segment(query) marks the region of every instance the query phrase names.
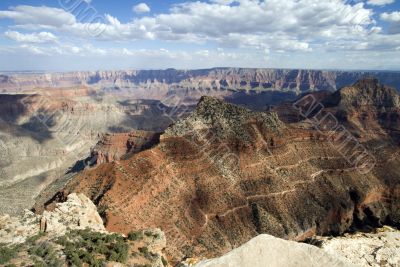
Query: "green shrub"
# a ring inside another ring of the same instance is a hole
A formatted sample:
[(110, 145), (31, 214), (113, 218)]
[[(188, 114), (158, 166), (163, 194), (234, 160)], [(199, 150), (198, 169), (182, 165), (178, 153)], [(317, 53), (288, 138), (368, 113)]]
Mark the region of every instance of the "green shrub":
[(8, 262), (17, 256), (18, 252), (18, 248), (16, 247), (8, 247), (2, 246), (4, 247), (0, 247), (0, 264), (4, 264)]
[(28, 249), (28, 253), (31, 255), (38, 257), (41, 261), (46, 267), (46, 265), (54, 267), (62, 266), (63, 265), (61, 261), (59, 260), (56, 252), (52, 245), (47, 243), (42, 243), (32, 247)]
[(129, 232), (128, 235), (128, 240), (135, 241), (140, 240), (144, 239), (142, 238), (144, 237), (142, 232), (141, 231), (139, 232)]
[(77, 230), (71, 231), (63, 238), (58, 238), (57, 243), (64, 246), (64, 252), (66, 255), (69, 263), (79, 267), (85, 264), (92, 266), (102, 266), (104, 260), (125, 263), (128, 257), (129, 246), (126, 241), (125, 238), (117, 234), (108, 235), (103, 233), (93, 232), (88, 229), (83, 230)]
[(168, 262), (162, 255), (161, 260), (163, 264), (163, 266), (167, 267), (168, 266)]
[(147, 259), (152, 261), (153, 260), (157, 257), (157, 255), (149, 251), (150, 250), (146, 247), (140, 247), (139, 250), (144, 256)]

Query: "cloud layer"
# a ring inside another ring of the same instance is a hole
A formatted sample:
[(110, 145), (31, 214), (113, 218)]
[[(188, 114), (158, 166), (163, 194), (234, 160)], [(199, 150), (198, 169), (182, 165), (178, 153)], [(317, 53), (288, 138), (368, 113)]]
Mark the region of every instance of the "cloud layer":
[[(155, 15), (134, 16), (129, 22), (122, 23), (117, 17), (110, 14), (100, 14), (89, 4), (63, 8), (38, 7), (21, 5), (0, 12), (0, 18), (10, 19), (14, 22), (13, 29), (8, 30), (3, 34), (9, 39), (26, 44), (25, 48), (37, 52), (66, 54), (67, 53), (88, 53), (96, 51), (103, 55), (107, 54), (115, 55), (116, 50), (105, 47), (96, 47), (95, 43), (101, 42), (107, 44), (124, 43), (128, 46), (136, 42), (150, 42), (181, 45), (203, 46), (208, 51), (221, 49), (226, 50), (236, 50), (238, 54), (261, 55), (268, 58), (284, 53), (297, 53), (301, 55), (319, 54), (326, 57), (330, 54), (347, 53), (366, 50), (366, 54), (400, 51), (400, 11), (378, 14), (369, 6), (383, 6), (393, 3), (393, 0), (368, 0), (367, 5), (359, 1), (332, 0), (328, 1), (312, 0), (212, 0), (208, 2), (189, 2), (173, 5), (168, 12)], [(145, 3), (140, 3), (132, 8), (136, 14), (149, 14), (151, 8)], [(28, 44), (45, 44), (54, 42), (58, 45), (45, 47), (33, 46)], [(388, 22), (389, 26), (388, 30), (382, 27), (380, 21)], [(118, 50), (122, 53), (130, 49), (122, 47)], [(126, 53), (126, 56), (134, 56), (138, 53)], [(187, 52), (195, 55), (199, 50)], [(70, 46), (78, 49), (69, 50)]]

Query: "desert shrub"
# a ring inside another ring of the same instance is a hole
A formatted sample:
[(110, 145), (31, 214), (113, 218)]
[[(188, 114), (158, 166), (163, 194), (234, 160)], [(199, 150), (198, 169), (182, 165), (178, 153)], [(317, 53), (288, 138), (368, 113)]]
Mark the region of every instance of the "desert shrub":
[(151, 253), (147, 247), (140, 247), (139, 250), (144, 256), (147, 259), (152, 261), (153, 260), (157, 257), (157, 255), (152, 253), (152, 251)]
[(76, 230), (70, 231), (65, 237), (57, 239), (57, 243), (64, 246), (64, 252), (66, 255), (69, 263), (79, 267), (86, 264), (94, 267), (103, 265), (104, 260), (110, 261), (114, 261), (122, 263), (126, 262), (128, 257), (129, 246), (126, 241), (125, 238), (117, 234), (109, 235), (97, 232), (93, 232), (88, 229), (83, 230)]
[(128, 235), (128, 239), (132, 241), (142, 240), (143, 238), (143, 234), (140, 230), (139, 232), (129, 232)]
[(0, 246), (0, 264), (4, 264), (8, 262), (17, 256), (18, 252), (18, 248), (16, 247), (12, 247)]
[(37, 261), (42, 262), (43, 262), (46, 267), (46, 265), (54, 267), (62, 266), (62, 262), (58, 259), (57, 254), (57, 253), (51, 244), (47, 243), (43, 243), (34, 246), (28, 249), (28, 252), (30, 255), (38, 257)]
[(41, 237), (45, 236), (45, 233), (42, 232), (40, 233), (28, 238), (26, 241), (26, 243), (30, 245), (34, 245)]
[(168, 266), (168, 262), (162, 255), (161, 260), (163, 264), (163, 266), (167, 267)]
[(160, 238), (160, 235), (158, 233), (154, 233), (150, 231), (145, 231), (144, 234), (148, 237), (150, 237), (156, 239)]

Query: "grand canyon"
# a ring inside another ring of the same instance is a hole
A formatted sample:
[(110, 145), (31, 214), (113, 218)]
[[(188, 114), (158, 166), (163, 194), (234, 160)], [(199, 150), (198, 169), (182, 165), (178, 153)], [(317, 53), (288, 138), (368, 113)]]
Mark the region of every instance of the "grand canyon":
[(363, 267), (399, 267), (400, 260), (400, 2), (395, 0), (167, 0), (124, 0), (114, 1), (92, 0), (2, 0), (0, 4), (0, 267)]
[[(148, 72), (155, 76), (140, 78), (140, 70), (128, 78), (126, 72), (106, 72), (88, 75), (83, 73), (49, 74), (14, 74), (3, 80), (6, 91), (1, 95), (2, 151), (1, 209), (3, 214), (21, 217), (29, 208), (38, 215), (54, 210), (72, 194), (82, 194), (94, 202), (107, 231), (125, 234), (146, 229), (160, 229), (167, 240), (162, 256), (173, 264), (188, 259), (218, 257), (263, 233), (303, 243), (319, 237), (358, 231), (371, 231), (384, 225), (394, 227), (399, 225), (399, 137), (400, 97), (398, 93), (400, 74), (394, 73), (343, 73), (312, 71), (295, 71), (251, 69), (215, 69), (207, 71), (181, 71), (171, 70)], [(258, 86), (267, 83), (280, 87), (273, 89)], [(342, 80), (348, 80), (349, 86), (338, 89)], [(384, 86), (375, 75), (394, 87)], [(191, 77), (195, 72), (208, 75)]]

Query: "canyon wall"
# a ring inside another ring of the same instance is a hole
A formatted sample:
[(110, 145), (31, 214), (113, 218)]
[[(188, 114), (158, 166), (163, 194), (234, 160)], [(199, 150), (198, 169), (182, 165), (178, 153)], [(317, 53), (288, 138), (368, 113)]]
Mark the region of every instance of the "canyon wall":
[(269, 69), (215, 68), (200, 70), (177, 70), (173, 69), (159, 70), (134, 70), (83, 72), (55, 73), (42, 73), (6, 74), (0, 75), (0, 91), (5, 92), (47, 87), (53, 87), (86, 86), (106, 88), (131, 88), (137, 86), (148, 88), (205, 89), (232, 90), (247, 89), (270, 90), (268, 89), (291, 91), (299, 93), (310, 90), (335, 90), (353, 83), (362, 78), (369, 76), (373, 76), (377, 78), (384, 84), (400, 89), (400, 72), (356, 71), (336, 71)]

